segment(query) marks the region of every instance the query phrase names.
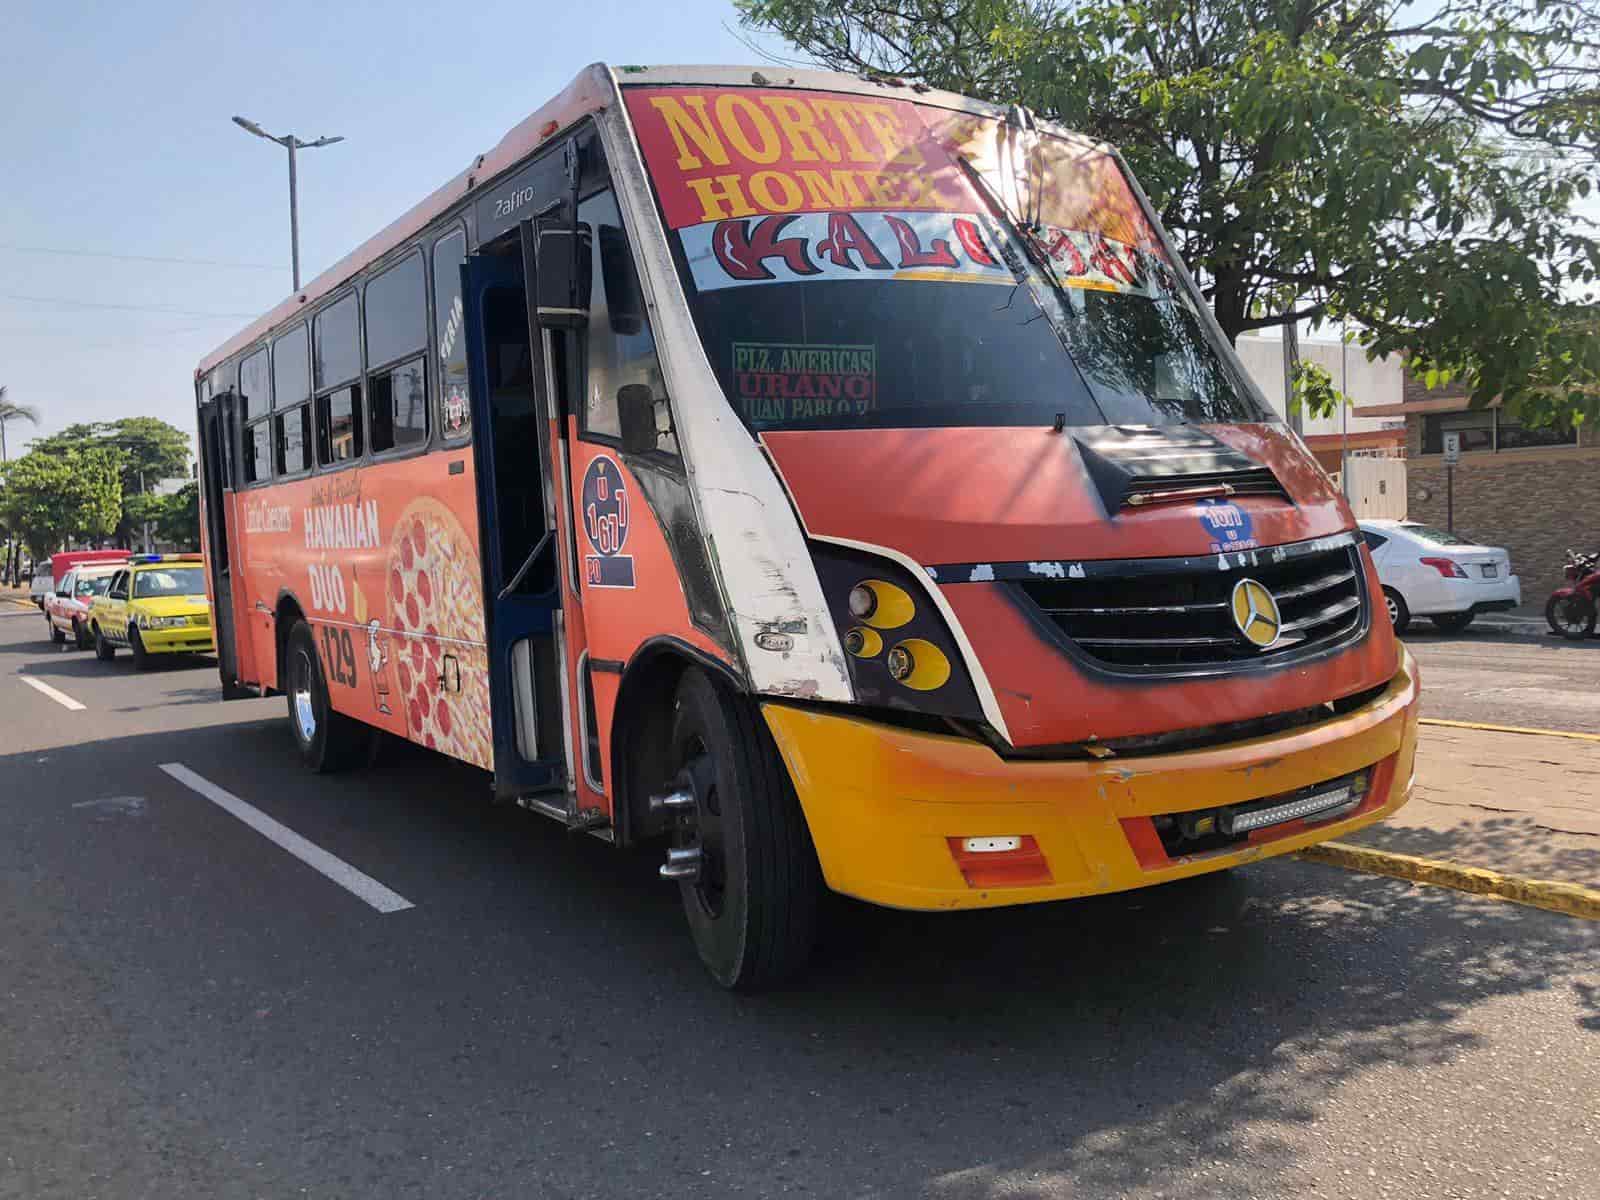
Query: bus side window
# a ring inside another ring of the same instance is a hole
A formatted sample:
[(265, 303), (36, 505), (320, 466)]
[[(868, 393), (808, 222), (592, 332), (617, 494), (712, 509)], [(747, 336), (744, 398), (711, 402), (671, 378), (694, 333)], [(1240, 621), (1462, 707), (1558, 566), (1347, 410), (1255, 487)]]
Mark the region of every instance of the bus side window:
[(411, 253), (368, 283), (365, 289), (366, 346), (368, 366), (367, 389), (370, 411), (370, 449), (375, 453), (408, 449), (422, 444), (427, 440), (426, 287), (422, 254)]
[(465, 235), (460, 229), (436, 240), (433, 253), (434, 336), (439, 362), (440, 423), (444, 438), (451, 440), (465, 440), (471, 435), (471, 412), (468, 400), (468, 375), (460, 269), (465, 260)]
[[(235, 485), (236, 472), (231, 434), (232, 428), (231, 423), (219, 423), (217, 434), (218, 445), (212, 452), (217, 458), (220, 483), (224, 489), (232, 489)], [(234, 378), (234, 365), (231, 361), (213, 369), (208, 380), (208, 397), (213, 398), (224, 397), (235, 391)]]
[(427, 398), (425, 358), (420, 356), (381, 373), (369, 376), (371, 403), (371, 443), (374, 453), (407, 448), (424, 443), (427, 435)]
[(263, 348), (241, 362), (239, 378), (240, 416), (245, 423), (242, 448), (243, 482), (248, 483), (266, 479), (271, 477), (270, 394), (270, 377), (267, 351)]
[(306, 471), (311, 464), (310, 363), (306, 326), (302, 323), (274, 341), (272, 351), (273, 364), (274, 458), (277, 475), (291, 475)]
[[(667, 393), (632, 256), (613, 192), (607, 189), (580, 203), (578, 220), (591, 228), (596, 261), (591, 276), (591, 310), (587, 338), (588, 363), (587, 386), (581, 419), (582, 433), (613, 439), (621, 437), (617, 394), (627, 384), (645, 384), (659, 402), (666, 399)], [(658, 445), (663, 452), (679, 453), (672, 433), (662, 433)]]
[(318, 461), (324, 466), (359, 458), (363, 448), (362, 395), (360, 380), (361, 363), (356, 295), (350, 293), (315, 316), (313, 324), (314, 376), (316, 391), (315, 414)]

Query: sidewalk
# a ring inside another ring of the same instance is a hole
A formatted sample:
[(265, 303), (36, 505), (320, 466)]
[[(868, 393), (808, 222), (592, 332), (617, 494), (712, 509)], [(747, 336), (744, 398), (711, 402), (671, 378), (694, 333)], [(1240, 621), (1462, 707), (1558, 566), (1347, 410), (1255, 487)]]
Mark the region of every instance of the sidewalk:
[(1474, 619), (1474, 624), (1519, 633), (1548, 632), (1549, 627), (1544, 615), (1545, 598), (1535, 601), (1530, 601), (1526, 601), (1517, 608), (1507, 611), (1481, 614)]
[(38, 612), (37, 607), (32, 601), (27, 588), (16, 589), (0, 587), (0, 613), (18, 611), (22, 609)]
[(1410, 803), (1384, 822), (1343, 840), (1352, 844), (1523, 876), (1600, 887), (1600, 742), (1534, 734), (1520, 734), (1424, 725), (1419, 740), (1415, 788)]

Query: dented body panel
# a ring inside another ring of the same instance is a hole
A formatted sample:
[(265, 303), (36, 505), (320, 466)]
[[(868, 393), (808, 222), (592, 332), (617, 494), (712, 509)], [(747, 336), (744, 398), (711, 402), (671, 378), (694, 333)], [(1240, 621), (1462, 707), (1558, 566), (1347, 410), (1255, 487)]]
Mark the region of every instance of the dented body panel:
[[(768, 704), (763, 713), (795, 782), (829, 886), (851, 896), (892, 907), (935, 910), (1001, 906), (1121, 891), (1231, 867), (1350, 833), (1385, 817), (1409, 799), (1418, 726), (1416, 666), (1407, 653), (1389, 685), (1368, 705), (1295, 733), (1169, 755), (1077, 761), (1006, 761), (989, 748), (958, 738), (887, 728), (839, 714)], [(1154, 817), (1257, 801), (1365, 770), (1371, 774), (1371, 787), (1355, 809), (1329, 822), (1289, 821), (1254, 835), (1237, 847), (1187, 856), (1165, 852), (1151, 825)], [(972, 838), (1030, 838), (1036, 843), (1050, 878), (1024, 886), (973, 886), (949, 843)]]

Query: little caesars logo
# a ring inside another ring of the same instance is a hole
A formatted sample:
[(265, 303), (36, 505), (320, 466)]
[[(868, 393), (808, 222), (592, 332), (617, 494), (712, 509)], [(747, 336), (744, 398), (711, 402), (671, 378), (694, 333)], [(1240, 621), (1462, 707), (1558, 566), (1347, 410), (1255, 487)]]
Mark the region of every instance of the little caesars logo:
[(292, 515), (290, 507), (274, 505), (252, 504), (245, 507), (245, 530), (249, 533), (277, 533), (290, 532), (292, 528)]

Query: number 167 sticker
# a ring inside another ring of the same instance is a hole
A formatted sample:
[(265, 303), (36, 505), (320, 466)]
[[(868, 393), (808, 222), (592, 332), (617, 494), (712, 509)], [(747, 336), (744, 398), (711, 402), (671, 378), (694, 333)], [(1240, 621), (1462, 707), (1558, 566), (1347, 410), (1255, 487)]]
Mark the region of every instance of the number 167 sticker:
[(582, 522), (586, 538), (595, 553), (585, 556), (585, 583), (592, 587), (632, 588), (636, 585), (633, 558), (621, 553), (628, 538), (630, 498), (619, 466), (608, 455), (600, 455), (591, 461), (585, 473), (581, 492)]

